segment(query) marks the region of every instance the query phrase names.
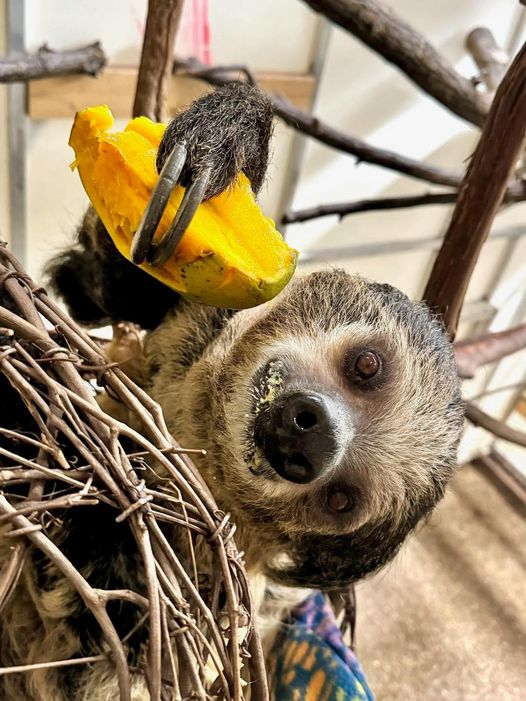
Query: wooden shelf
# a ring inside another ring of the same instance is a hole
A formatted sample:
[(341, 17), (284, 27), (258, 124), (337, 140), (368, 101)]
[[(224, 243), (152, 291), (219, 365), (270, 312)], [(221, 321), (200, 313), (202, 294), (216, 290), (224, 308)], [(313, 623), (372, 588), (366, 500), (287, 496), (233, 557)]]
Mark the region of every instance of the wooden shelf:
[[(30, 118), (37, 120), (60, 118), (72, 118), (75, 112), (86, 107), (107, 103), (116, 118), (126, 118), (130, 117), (137, 75), (135, 67), (111, 66), (96, 78), (85, 76), (75, 76), (51, 78), (30, 82), (28, 89), (27, 111)], [(315, 81), (314, 77), (308, 74), (262, 72), (257, 74), (258, 81), (263, 90), (281, 95), (286, 98), (298, 108), (309, 110)], [(167, 107), (172, 114), (211, 88), (203, 81), (175, 75), (171, 80)]]

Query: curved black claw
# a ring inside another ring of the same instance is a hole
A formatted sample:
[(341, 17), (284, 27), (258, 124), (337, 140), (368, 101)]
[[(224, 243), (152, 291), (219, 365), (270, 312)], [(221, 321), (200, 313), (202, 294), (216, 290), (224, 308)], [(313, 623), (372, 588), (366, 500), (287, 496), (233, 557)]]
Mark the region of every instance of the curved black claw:
[(131, 248), (131, 260), (136, 264), (142, 263), (148, 256), (156, 230), (166, 207), (171, 194), (174, 188), (178, 183), (186, 161), (187, 149), (185, 141), (176, 144), (166, 161), (162, 169), (138, 228), (133, 238)]
[[(245, 84), (233, 83), (206, 94), (194, 101), (189, 108), (177, 115), (167, 126), (158, 149), (156, 164), (160, 175), (138, 229), (132, 241), (131, 258), (136, 265), (146, 261), (155, 266), (162, 265), (173, 253), (201, 202), (217, 195), (227, 189), (241, 170), (247, 176), (256, 195), (264, 180), (269, 153), (269, 142), (272, 130), (272, 106), (269, 100), (259, 89)], [(187, 188), (176, 215), (162, 240), (154, 241), (154, 236), (173, 189), (179, 183)]]
[(179, 243), (192, 220), (195, 213), (202, 201), (212, 173), (212, 167), (208, 166), (203, 170), (201, 174), (190, 182), (185, 191), (183, 198), (176, 214), (168, 230), (159, 242), (152, 243), (148, 251), (148, 262), (155, 266), (161, 265), (168, 260)]

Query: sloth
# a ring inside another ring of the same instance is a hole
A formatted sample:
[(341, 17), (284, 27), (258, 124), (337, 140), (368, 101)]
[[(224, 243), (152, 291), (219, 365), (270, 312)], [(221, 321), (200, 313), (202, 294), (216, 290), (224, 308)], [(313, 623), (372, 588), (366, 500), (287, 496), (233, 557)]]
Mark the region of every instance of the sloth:
[[(126, 369), (162, 408), (170, 431), (182, 445), (206, 449), (206, 455), (196, 455), (196, 464), (220, 506), (238, 526), (236, 540), (255, 588), (262, 630), (271, 630), (265, 617), (280, 596), (284, 607), (306, 588), (339, 589), (376, 571), (393, 558), (407, 536), (440, 500), (454, 471), (463, 418), (459, 381), (451, 345), (441, 323), (424, 304), (414, 302), (396, 289), (335, 268), (298, 276), (272, 301), (253, 309), (238, 311), (208, 307), (180, 296), (119, 255), (98, 216), (90, 209), (79, 227), (75, 245), (49, 263), (51, 285), (77, 321), (93, 326), (124, 321), (140, 325), (145, 332), (142, 350)], [(189, 155), (182, 182), (188, 182), (210, 163), (215, 167), (205, 198), (226, 189), (240, 170), (244, 170), (257, 194), (265, 178), (273, 113), (263, 93), (248, 85), (230, 85), (203, 96), (169, 124), (158, 154), (158, 170), (177, 141), (185, 138)], [(81, 614), (72, 615), (56, 581), (53, 615), (66, 619), (59, 643), (70, 653), (93, 654), (98, 648), (94, 629)], [(78, 564), (117, 588), (132, 587), (133, 568), (125, 565), (127, 543), (116, 535), (100, 558)], [(54, 675), (56, 690), (46, 695), (34, 685), (18, 697), (33, 700), (104, 698), (91, 683), (80, 692), (70, 673)], [(16, 638), (17, 619), (31, 603), (28, 594), (18, 600), (2, 629), (0, 659)], [(92, 552), (81, 527), (68, 540), (70, 551)], [(32, 570), (39, 584), (46, 581), (46, 571)], [(116, 549), (121, 557), (108, 556)]]

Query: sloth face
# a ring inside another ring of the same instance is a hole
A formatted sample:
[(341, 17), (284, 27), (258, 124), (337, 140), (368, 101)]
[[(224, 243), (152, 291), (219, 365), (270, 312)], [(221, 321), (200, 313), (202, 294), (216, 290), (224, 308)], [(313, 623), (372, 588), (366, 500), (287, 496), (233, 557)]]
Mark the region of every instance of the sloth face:
[[(451, 347), (440, 325), (423, 305), (413, 303), (397, 290), (334, 270), (301, 277), (273, 302), (257, 310), (234, 316), (220, 367), (206, 393), (213, 418), (210, 458), (214, 462), (212, 487), (243, 522), (253, 527), (262, 542), (266, 539), (287, 551), (294, 564), (286, 578), (303, 583), (317, 582), (313, 568), (331, 581), (359, 577), (391, 558), (404, 536), (439, 500), (454, 468), (462, 421), (459, 382)], [(303, 566), (310, 570), (302, 579), (298, 574)], [(328, 571), (338, 569), (334, 577)]]

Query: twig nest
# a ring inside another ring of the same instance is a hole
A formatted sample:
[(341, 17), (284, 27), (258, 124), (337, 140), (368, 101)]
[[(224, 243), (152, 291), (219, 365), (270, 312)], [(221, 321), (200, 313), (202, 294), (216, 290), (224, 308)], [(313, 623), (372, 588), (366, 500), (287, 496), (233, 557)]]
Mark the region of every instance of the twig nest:
[[(35, 563), (49, 567), (77, 593), (101, 638), (100, 655), (91, 663), (115, 666), (121, 699), (130, 699), (133, 680), (144, 677), (152, 698), (171, 697), (174, 688), (190, 690), (194, 699), (224, 698), (241, 699), (246, 681), (250, 682), (253, 698), (267, 698), (260, 643), (252, 624), (248, 583), (229, 518), (220, 511), (193, 465), (168, 432), (159, 407), (105, 357), (99, 345), (85, 333), (29, 279), (8, 249), (0, 246), (0, 391), (10, 410), (0, 421), (0, 528), (8, 550), (0, 553), (0, 609), (5, 613), (22, 591)], [(100, 531), (85, 564), (93, 566), (116, 528), (135, 556), (130, 588), (97, 589), (71, 549), (77, 514), (92, 513), (91, 524), (96, 524), (104, 512), (111, 534)], [(109, 416), (98, 404), (89, 385), (96, 380), (132, 416), (135, 430)], [(130, 669), (132, 655), (128, 638), (119, 635), (111, 614), (120, 608), (115, 601), (136, 613), (133, 634), (140, 642)]]

